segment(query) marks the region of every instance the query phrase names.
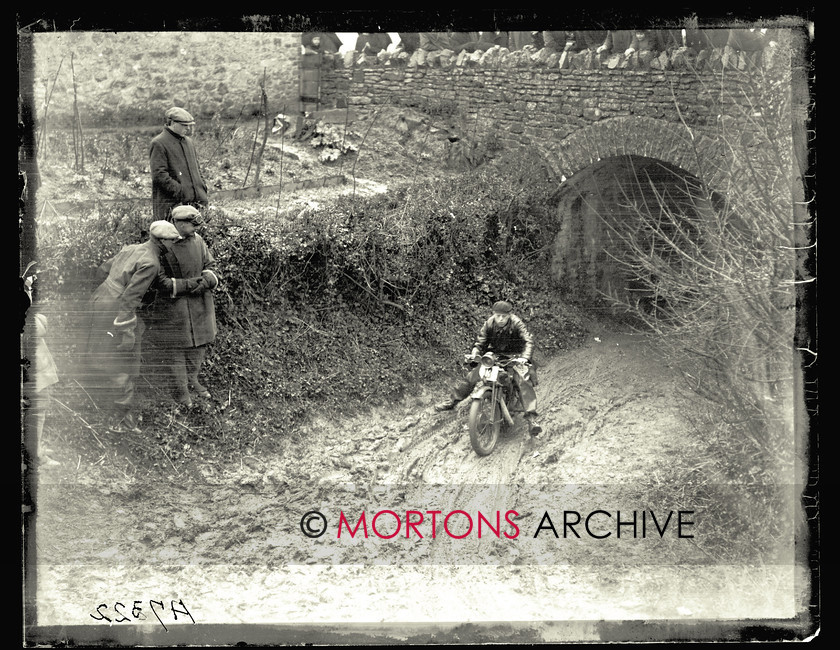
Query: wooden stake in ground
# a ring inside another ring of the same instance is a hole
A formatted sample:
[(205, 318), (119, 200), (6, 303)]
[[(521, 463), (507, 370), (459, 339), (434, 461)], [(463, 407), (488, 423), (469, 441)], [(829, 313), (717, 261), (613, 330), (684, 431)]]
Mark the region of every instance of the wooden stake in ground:
[[(356, 165), (364, 147), (368, 134), (381, 113), (381, 108), (376, 110), (364, 134), (361, 142), (358, 148), (357, 154), (354, 160), (351, 172), (353, 183), (353, 187), (351, 197), (351, 202), (355, 201), (356, 185)], [(392, 93), (390, 93), (387, 97), (383, 105), (385, 106), (389, 105)]]
[[(73, 85), (74, 99), (73, 108), (74, 106), (74, 117), (73, 134), (75, 161), (75, 171), (82, 174), (85, 172), (84, 163), (84, 151), (83, 134), (79, 109), (78, 110), (77, 87), (74, 66), (74, 56), (71, 51), (71, 69)], [(75, 135), (78, 128), (78, 143)]]
[(254, 186), (260, 187), (260, 179), (261, 165), (265, 148), (271, 129), (272, 125), (268, 117), (268, 106), (267, 95), (265, 90), (266, 74), (266, 70), (264, 67), (264, 72), (262, 80), (260, 84), (261, 96), (261, 116), (264, 121), (263, 134), (263, 139), (256, 160), (255, 175)]
[(45, 97), (44, 115), (39, 145), (39, 152), (41, 153), (43, 162), (45, 163), (47, 159), (48, 140), (47, 136), (48, 124), (47, 115), (48, 117), (48, 109), (57, 81), (65, 57), (63, 56), (59, 63), (51, 88)]
[[(284, 145), (286, 129), (282, 129), (281, 134), (280, 161), (279, 184), (275, 215), (275, 220), (277, 219), (279, 212), (280, 199), (282, 192), (283, 173), (284, 155)], [(287, 108), (284, 103), (282, 113), (285, 117)]]
[(256, 131), (252, 145), (251, 155), (243, 184), (243, 188), (247, 186), (247, 180), (252, 163), (254, 163), (256, 144), (260, 129), (260, 120), (264, 119), (263, 134), (263, 141), (260, 149), (256, 157), (254, 186), (259, 188), (259, 178), (262, 158), (271, 126), (268, 120), (267, 113), (267, 96), (265, 90), (266, 69), (264, 68), (263, 78), (260, 84), (261, 99), (260, 110), (260, 114), (257, 121)]

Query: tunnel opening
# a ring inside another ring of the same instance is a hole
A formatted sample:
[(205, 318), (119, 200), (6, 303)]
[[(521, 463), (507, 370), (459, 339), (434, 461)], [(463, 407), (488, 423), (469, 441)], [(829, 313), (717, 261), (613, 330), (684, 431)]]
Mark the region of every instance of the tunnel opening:
[(717, 238), (708, 236), (721, 228), (744, 227), (733, 215), (724, 196), (710, 190), (692, 174), (659, 159), (633, 155), (625, 155), (602, 159), (563, 182), (558, 192), (558, 215), (560, 227), (554, 243), (551, 275), (573, 296), (613, 315), (639, 316), (662, 320), (669, 319), (675, 301), (691, 301), (693, 290), (689, 282), (677, 287), (674, 278), (686, 278), (686, 265), (694, 263)]

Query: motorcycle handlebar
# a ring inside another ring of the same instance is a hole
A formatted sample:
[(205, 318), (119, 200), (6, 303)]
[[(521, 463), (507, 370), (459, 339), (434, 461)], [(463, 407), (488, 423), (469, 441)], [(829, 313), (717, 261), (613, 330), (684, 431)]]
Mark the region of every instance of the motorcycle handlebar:
[[(503, 368), (513, 364), (517, 357), (506, 357), (497, 355), (496, 362), (499, 365)], [(469, 354), (465, 354), (465, 364), (473, 367), (480, 364), (481, 356), (473, 356)], [(533, 364), (527, 361), (524, 365), (529, 367)]]

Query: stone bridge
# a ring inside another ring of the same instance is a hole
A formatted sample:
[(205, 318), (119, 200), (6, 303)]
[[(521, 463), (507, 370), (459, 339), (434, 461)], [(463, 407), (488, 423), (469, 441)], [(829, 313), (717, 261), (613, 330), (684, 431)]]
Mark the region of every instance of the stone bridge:
[(552, 273), (577, 289), (626, 299), (631, 281), (619, 274), (608, 252), (610, 236), (602, 221), (606, 214), (616, 223), (631, 217), (633, 203), (657, 204), (655, 194), (679, 191), (678, 186), (692, 186), (697, 210), (703, 213), (726, 202), (729, 213), (749, 220), (751, 205), (740, 205), (729, 189), (752, 173), (775, 179), (766, 188), (783, 214), (793, 214), (794, 196), (787, 181), (801, 174), (794, 160), (794, 114), (799, 115), (804, 94), (796, 95), (793, 69), (803, 45), (797, 30), (778, 30), (778, 44), (757, 52), (738, 52), (727, 46), (697, 51), (682, 46), (663, 51), (608, 56), (586, 51), (566, 56), (541, 52), (508, 52), (500, 48), (469, 54), (435, 53), (418, 59), (399, 55), (324, 57), (319, 70), (319, 107), (397, 106), (423, 110), (456, 137), (450, 150), (523, 147), (539, 152), (545, 167), (558, 182), (560, 232), (556, 244)]
[[(781, 101), (779, 96), (768, 96), (766, 84), (790, 79), (790, 63), (777, 47), (755, 52), (737, 52), (726, 46), (697, 51), (683, 46), (656, 53), (642, 52), (627, 56), (578, 52), (566, 57), (554, 53), (493, 50), (455, 56), (437, 52), (425, 57), (423, 66), (413, 59), (380, 53), (379, 57), (324, 56), (319, 67), (319, 97), (317, 108), (388, 105), (415, 107), (436, 116), (461, 138), (476, 133), (503, 146), (528, 145), (545, 153), (547, 166), (563, 180), (600, 159), (623, 154), (658, 158), (716, 185), (725, 185), (728, 164), (700, 170), (694, 151), (701, 150), (708, 161), (719, 161), (726, 147), (721, 140), (722, 122), (739, 123), (739, 130), (757, 131), (750, 114), (764, 103)], [(793, 35), (781, 33), (779, 39), (789, 45)]]

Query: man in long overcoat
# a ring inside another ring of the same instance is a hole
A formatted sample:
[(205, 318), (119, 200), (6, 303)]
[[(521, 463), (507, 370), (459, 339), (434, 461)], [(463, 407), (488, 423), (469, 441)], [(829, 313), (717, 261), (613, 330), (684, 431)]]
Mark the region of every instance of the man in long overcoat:
[(206, 243), (196, 229), (203, 221), (200, 212), (192, 206), (176, 206), (172, 211), (173, 222), (181, 237), (162, 258), (150, 334), (158, 351), (159, 362), (163, 365), (171, 383), (175, 400), (186, 406), (192, 405), (189, 389), (205, 399), (210, 397), (209, 391), (200, 383), (199, 376), (206, 353), (206, 346), (215, 340), (217, 332), (213, 291), (219, 282), (215, 260)]
[(193, 116), (183, 108), (173, 107), (166, 112), (166, 125), (163, 131), (150, 142), (150, 169), (152, 180), (153, 214), (155, 220), (170, 220), (170, 212), (173, 207), (179, 205), (207, 206), (208, 200), (208, 190), (199, 168), (195, 146), (190, 136), (195, 123)]
[(428, 52), (449, 49), (453, 49), (452, 38), (452, 32), (419, 32), (419, 48)]
[(89, 332), (87, 346), (87, 373), (84, 379), (99, 397), (104, 397), (111, 412), (107, 427), (117, 433), (140, 432), (132, 410), (134, 403), (134, 382), (140, 371), (141, 355), (141, 343), (145, 327), (143, 319), (138, 314), (153, 283), (157, 281), (161, 267), (161, 255), (179, 239), (180, 235), (170, 222), (159, 220), (151, 223), (149, 239), (144, 243), (127, 245), (99, 268), (100, 276), (106, 276), (93, 294), (89, 303)]

